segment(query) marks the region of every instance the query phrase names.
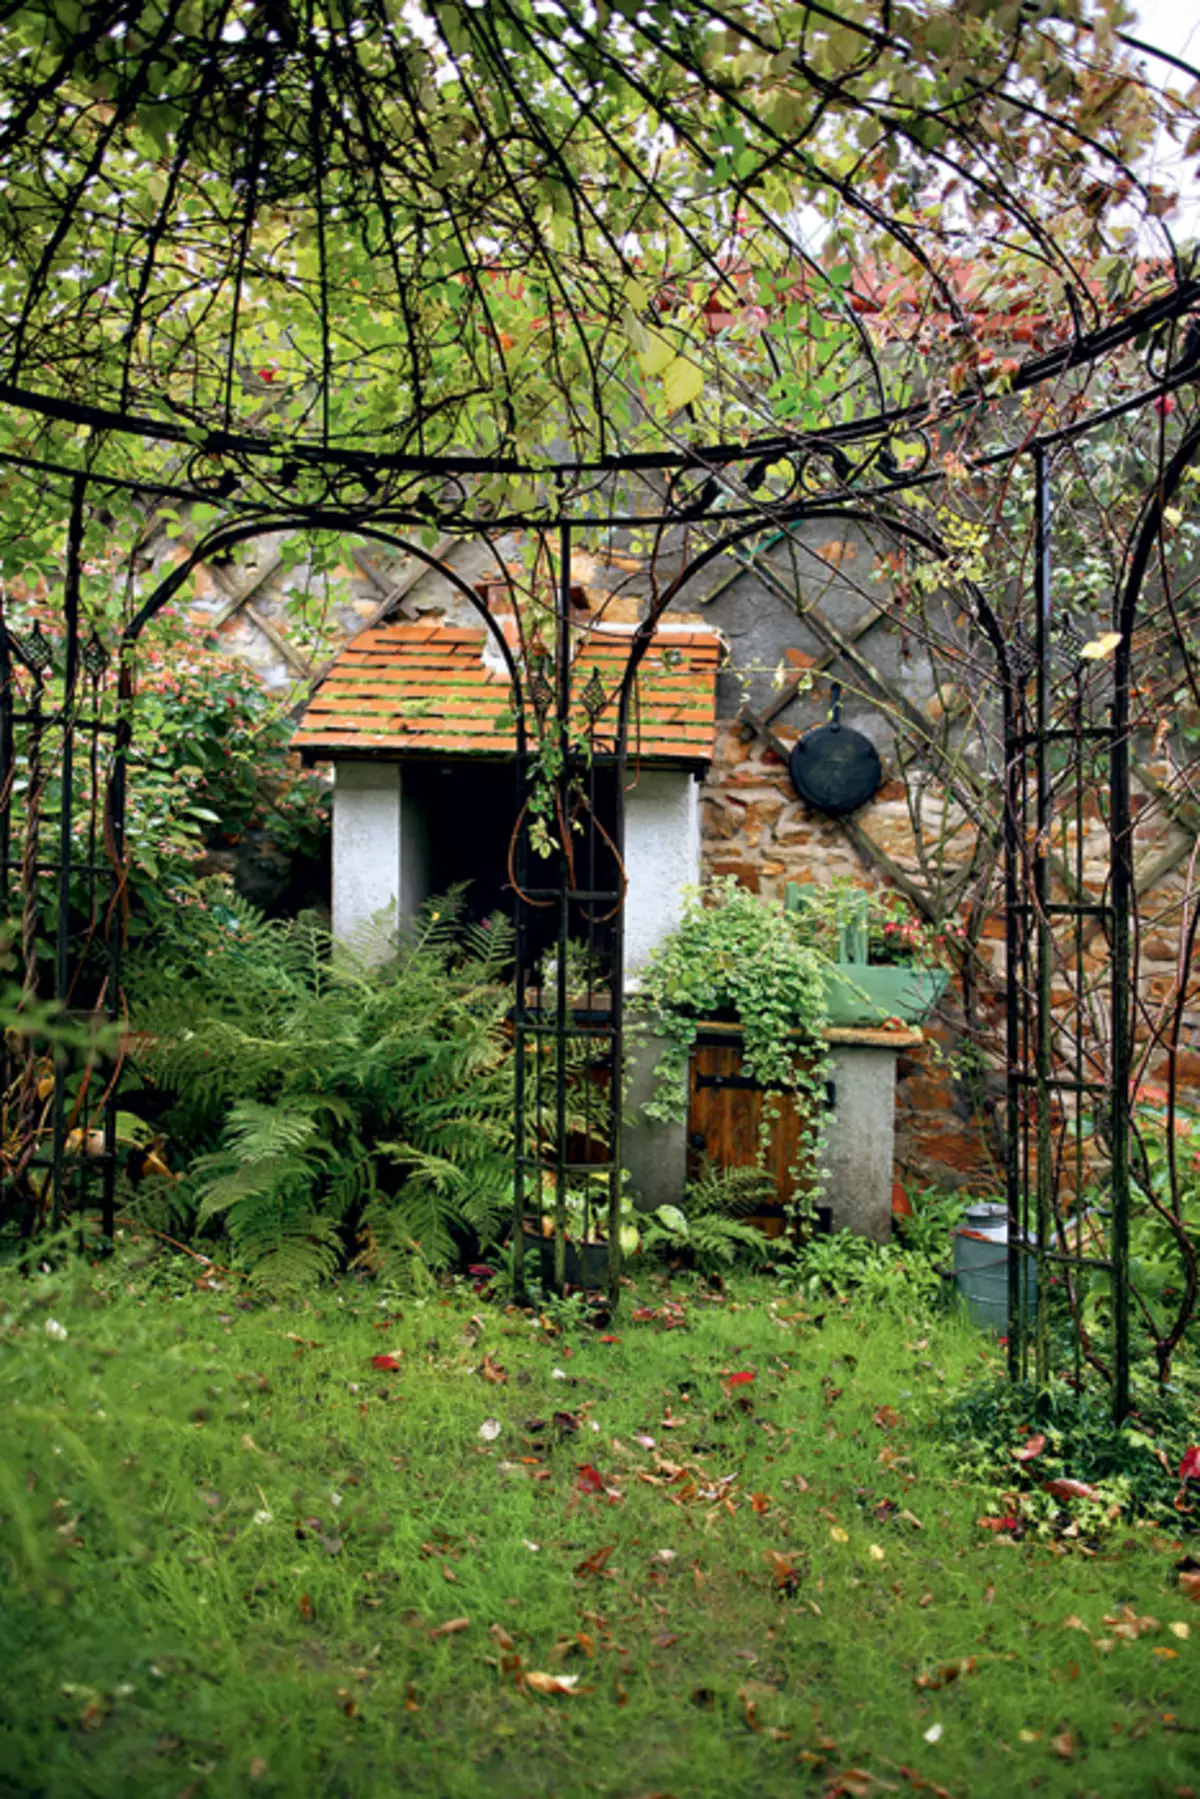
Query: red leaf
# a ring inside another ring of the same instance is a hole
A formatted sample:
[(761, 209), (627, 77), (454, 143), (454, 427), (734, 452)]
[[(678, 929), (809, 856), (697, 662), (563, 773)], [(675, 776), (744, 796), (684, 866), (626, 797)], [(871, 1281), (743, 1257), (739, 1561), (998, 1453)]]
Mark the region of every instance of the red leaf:
[(374, 1368), (381, 1371), (400, 1371), (402, 1364), (398, 1358), (390, 1354), (379, 1354), (370, 1358), (370, 1365)]
[(620, 1335), (616, 1334), (603, 1334), (597, 1340), (601, 1343), (617, 1343), (621, 1341)]
[(755, 1382), (756, 1373), (751, 1371), (742, 1371), (729, 1374), (723, 1382), (726, 1391)]
[(1011, 1513), (1003, 1516), (990, 1516), (977, 1519), (977, 1525), (982, 1528), (996, 1532), (1009, 1532), (1018, 1528), (1019, 1521), (1016, 1515)]
[(1193, 1446), (1187, 1450), (1180, 1464), (1179, 1471), (1179, 1479), (1184, 1480), (1193, 1479), (1200, 1480), (1200, 1446)]
[(577, 1490), (586, 1493), (596, 1493), (605, 1491), (605, 1481), (599, 1470), (590, 1464), (584, 1464), (578, 1469)]
[(1023, 1446), (1012, 1451), (1014, 1459), (1022, 1463), (1030, 1462), (1042, 1453), (1046, 1446), (1046, 1436), (1040, 1432), (1029, 1437)]
[(1059, 1478), (1042, 1483), (1042, 1490), (1054, 1497), (1062, 1499), (1077, 1498), (1099, 1500), (1103, 1497), (1096, 1488), (1084, 1482), (1071, 1478)]
[(613, 1552), (616, 1544), (611, 1544), (602, 1546), (583, 1559), (575, 1568), (574, 1572), (578, 1575), (598, 1574), (602, 1573), (609, 1558)]

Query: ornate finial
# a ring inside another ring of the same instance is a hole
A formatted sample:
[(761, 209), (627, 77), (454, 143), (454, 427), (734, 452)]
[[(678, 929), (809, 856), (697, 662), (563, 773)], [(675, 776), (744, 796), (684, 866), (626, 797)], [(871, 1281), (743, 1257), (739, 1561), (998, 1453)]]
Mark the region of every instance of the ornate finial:
[(110, 659), (109, 654), (94, 628), (90, 637), (83, 649), (81, 655), (83, 666), (90, 677), (94, 680), (99, 680), (107, 668)]
[(29, 670), (36, 675), (41, 674), (52, 665), (54, 651), (52, 641), (42, 632), (40, 621), (35, 620), (32, 630), (24, 635), (12, 634), (10, 640), (17, 655)]
[(587, 714), (593, 730), (607, 703), (608, 695), (598, 667), (593, 665), (589, 678), (580, 695), (581, 704)]

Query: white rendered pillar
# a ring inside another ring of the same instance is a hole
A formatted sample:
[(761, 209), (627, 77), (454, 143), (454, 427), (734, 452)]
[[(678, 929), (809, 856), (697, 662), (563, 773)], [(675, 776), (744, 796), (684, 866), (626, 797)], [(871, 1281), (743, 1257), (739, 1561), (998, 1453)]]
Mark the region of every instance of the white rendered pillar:
[(642, 770), (633, 788), (625, 795), (625, 864), (628, 883), (624, 922), (624, 959), (627, 984), (636, 984), (636, 976), (652, 950), (676, 927), (682, 914), (684, 887), (700, 882), (699, 784), (687, 770)]
[(335, 766), (332, 835), (332, 935), (370, 961), (381, 961), (388, 953), (400, 922), (401, 868), (401, 769), (394, 761), (338, 761)]

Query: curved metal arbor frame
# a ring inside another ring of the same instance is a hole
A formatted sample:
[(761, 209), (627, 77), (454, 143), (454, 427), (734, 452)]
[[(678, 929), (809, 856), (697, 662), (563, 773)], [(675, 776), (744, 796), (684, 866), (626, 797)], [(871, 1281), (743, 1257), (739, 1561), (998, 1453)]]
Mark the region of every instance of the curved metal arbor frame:
[[(875, 276), (887, 241), (911, 258), (955, 332), (972, 334), (958, 285), (904, 217), (823, 162), (820, 120), (828, 108), (861, 106), (902, 43), (862, 27), (859, 62), (835, 77), (819, 75), (820, 45), (840, 21), (813, 5), (806, 38), (767, 79), (818, 99), (812, 120), (789, 130), (767, 123), (762, 91), (716, 78), (704, 33), (722, 21), (778, 65), (782, 44), (713, 7), (649, 12), (604, 34), (593, 8), (556, 0), (553, 31), (523, 6), (362, 6), (99, 4), (72, 33), (48, 6), (8, 9), (12, 55), (0, 85), (1, 242), (10, 257), (0, 288), (0, 467), (63, 517), (60, 642), (0, 620), (0, 904), (17, 913), (24, 1007), (83, 1008), (119, 1026), (128, 869), (125, 832), (139, 640), (200, 562), (268, 531), (310, 528), (400, 545), (438, 569), (483, 618), (512, 681), (518, 740), (514, 789), (517, 1103), (514, 1190), (515, 1265), (522, 1279), (525, 1214), (553, 1190), (555, 1286), (565, 1284), (568, 1196), (607, 1212), (609, 1295), (619, 1294), (623, 813), (636, 678), (661, 616), (702, 566), (741, 544), (820, 516), (869, 518), (940, 557), (937, 533), (903, 516), (903, 496), (941, 482), (946, 432), (1078, 371), (1082, 400), (1074, 423), (964, 457), (974, 473), (1032, 463), (1036, 538), (1031, 632), (1019, 643), (979, 593), (969, 593), (975, 627), (992, 649), (1004, 723), (1008, 1147), (1012, 1372), (1050, 1375), (1044, 1306), (1032, 1336), (1019, 1297), (1028, 1258), (1044, 1283), (1057, 1260), (1051, 1118), (1061, 1095), (1089, 1092), (1080, 1022), (1076, 1066), (1064, 1070), (1050, 1028), (1050, 989), (1096, 919), (1109, 940), (1112, 1197), (1099, 1255), (1076, 1234), (1073, 1265), (1100, 1264), (1111, 1274), (1114, 1407), (1127, 1410), (1132, 848), (1129, 755), (1132, 627), (1165, 512), (1200, 447), (1194, 428), (1152, 480), (1111, 621), (1120, 638), (1101, 724), (1086, 713), (1084, 668), (1054, 672), (1050, 470), (1057, 446), (1167, 396), (1196, 377), (1195, 341), (1178, 330), (1200, 297), (1164, 235), (1147, 295), (1107, 317), (1055, 233), (1020, 197), (998, 198), (1005, 157), (969, 105), (953, 147), (969, 181), (1026, 230), (1035, 280), (1053, 270), (1072, 324), (991, 393), (978, 374), (936, 403), (887, 371), (840, 275), (798, 242), (768, 181), (791, 179), (796, 195), (835, 194), (876, 229)], [(79, 1213), (97, 1194), (105, 1233), (114, 1227), (119, 1044), (108, 1041), (71, 1099), (68, 1049), (58, 1048), (51, 1081), (20, 1036), (2, 1048), (6, 1143), (0, 1199), (26, 1230)], [(634, 630), (618, 693), (616, 743), (599, 752), (594, 727), (613, 694), (577, 694), (569, 576), (573, 536), (602, 527), (707, 532)], [(821, 379), (851, 372), (854, 401), (843, 421), (795, 405), (782, 425), (736, 334), (700, 334), (667, 269), (683, 245), (694, 280), (785, 300), (836, 340)], [(82, 598), (88, 531), (98, 516), (166, 502), (207, 508), (216, 521), (153, 592), (140, 593), (131, 563), (123, 625), (104, 643)], [(442, 536), (523, 530), (540, 538), (548, 637), (515, 652), (483, 600), (419, 540), (432, 529)], [(1112, 788), (1105, 897), (1055, 900), (1041, 842), (1063, 783), (1063, 743), (1077, 799), (1100, 759)], [(1086, 375), (1150, 332), (1166, 339), (1167, 360), (1149, 384), (1102, 410), (1087, 409)], [(721, 396), (726, 437), (712, 443), (691, 405), (658, 411), (629, 371), (630, 349), (694, 397), (707, 380)], [(547, 863), (530, 856), (528, 800), (540, 782), (559, 848)], [(937, 166), (925, 123), (896, 104), (880, 130)], [(648, 173), (645, 135), (621, 111), (634, 101), (679, 150)], [(552, 992), (528, 925), (537, 906), (555, 919)], [(610, 754), (616, 801), (602, 823), (597, 769)], [(76, 984), (101, 941), (105, 974), (89, 993)], [(588, 951), (582, 1005), (567, 960), (572, 944)], [(445, 131), (469, 120), (458, 166)], [(52, 855), (44, 821), (51, 797), (60, 817)]]

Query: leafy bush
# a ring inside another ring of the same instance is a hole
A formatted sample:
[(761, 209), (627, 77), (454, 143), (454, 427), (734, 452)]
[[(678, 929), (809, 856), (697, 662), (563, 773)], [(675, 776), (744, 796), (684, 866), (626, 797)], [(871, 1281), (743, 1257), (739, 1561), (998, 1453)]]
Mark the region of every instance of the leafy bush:
[(234, 1260), (271, 1287), (293, 1286), (350, 1260), (391, 1271), (444, 1268), (463, 1236), (489, 1241), (511, 1210), (512, 1077), (502, 972), (511, 954), (510, 934), (500, 922), (461, 928), (453, 901), (432, 904), (390, 962), (366, 968), (308, 919), (273, 923), (233, 901), (182, 914), (172, 942), (130, 973), (141, 1070), (172, 1099), (162, 1121), (184, 1166), (176, 1181), (148, 1186), (154, 1204), (201, 1233), (223, 1232)]
[(324, 853), (329, 827), (329, 793), (319, 777), (298, 767), (289, 750), (293, 722), (246, 663), (221, 653), (218, 639), (204, 639), (200, 644), (178, 641), (165, 648), (150, 645), (144, 655), (135, 707), (129, 790), (130, 877), (147, 913), (160, 918), (164, 905), (194, 886), (194, 865), (211, 842), (235, 843), (251, 829), (259, 829), (286, 854), (318, 859)]
[(999, 1378), (970, 1392), (932, 1420), (939, 1435), (952, 1446), (955, 1464), (964, 1477), (996, 1484), (1003, 1509), (1016, 1533), (1058, 1534), (1063, 1500), (1069, 1501), (1080, 1532), (1096, 1535), (1123, 1517), (1149, 1517), (1178, 1530), (1184, 1520), (1174, 1503), (1181, 1490), (1179, 1463), (1196, 1436), (1196, 1404), (1200, 1390), (1166, 1393), (1149, 1382), (1135, 1384), (1135, 1409), (1121, 1426), (1113, 1422), (1109, 1394), (1080, 1392), (1065, 1381), (1053, 1381), (1041, 1396), (1030, 1384)]
[(878, 1243), (846, 1230), (823, 1236), (814, 1236), (793, 1248), (790, 1261), (801, 1289), (811, 1299), (823, 1294), (842, 1298), (852, 1293), (872, 1303), (908, 1308), (929, 1306), (941, 1297), (950, 1265), (951, 1233), (966, 1202), (932, 1189), (911, 1196), (912, 1216), (897, 1221), (898, 1235), (892, 1242)]

